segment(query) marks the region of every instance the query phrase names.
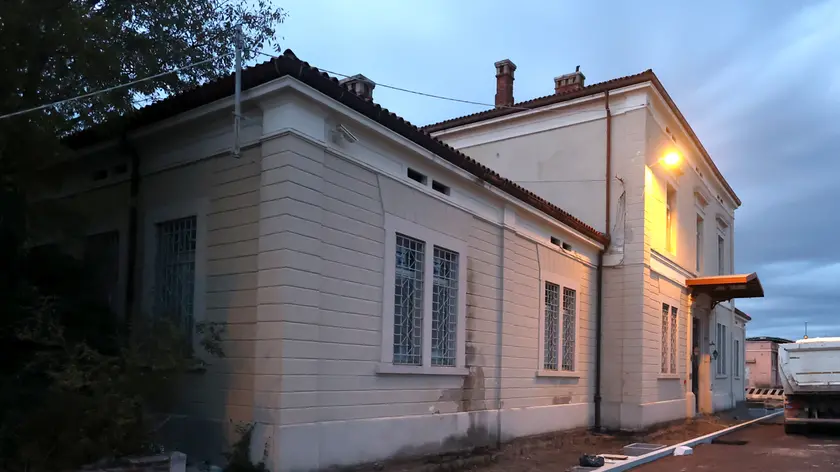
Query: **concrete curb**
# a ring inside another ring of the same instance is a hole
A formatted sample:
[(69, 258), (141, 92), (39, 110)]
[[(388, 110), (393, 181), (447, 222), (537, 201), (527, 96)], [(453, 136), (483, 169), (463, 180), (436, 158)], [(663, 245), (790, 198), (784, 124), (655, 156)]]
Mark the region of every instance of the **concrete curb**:
[(714, 439), (750, 425), (776, 417), (783, 414), (783, 409), (756, 419), (751, 420), (737, 425), (677, 444), (666, 447), (628, 460), (606, 465), (596, 469), (591, 469), (595, 472), (622, 472), (673, 454), (673, 451), (680, 446), (684, 446), (693, 447), (700, 444), (709, 443)]

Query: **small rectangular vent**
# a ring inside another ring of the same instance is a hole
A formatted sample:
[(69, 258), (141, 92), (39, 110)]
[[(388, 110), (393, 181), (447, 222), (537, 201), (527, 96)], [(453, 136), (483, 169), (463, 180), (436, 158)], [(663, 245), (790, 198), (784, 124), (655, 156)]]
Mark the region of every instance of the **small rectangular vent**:
[(563, 241), (553, 236), (551, 237), (550, 238), (550, 242), (555, 245), (560, 247), (565, 250), (570, 251), (572, 250), (572, 246), (568, 243)]
[(446, 195), (450, 195), (450, 188), (447, 186), (437, 181), (433, 180), (432, 185), (433, 190), (437, 191)]
[(427, 181), (427, 176), (413, 169), (409, 168), (408, 167), (407, 172), (407, 177), (424, 185), (426, 185)]

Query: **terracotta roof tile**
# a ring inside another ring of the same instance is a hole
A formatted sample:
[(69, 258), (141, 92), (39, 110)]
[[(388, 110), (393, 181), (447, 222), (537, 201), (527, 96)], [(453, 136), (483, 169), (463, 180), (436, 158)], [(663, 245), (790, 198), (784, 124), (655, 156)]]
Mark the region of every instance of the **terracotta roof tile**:
[(655, 76), (650, 69), (638, 74), (613, 79), (557, 94), (552, 94), (516, 103), (509, 107), (496, 108), (454, 118), (423, 126), (423, 129), (431, 133), (476, 122), (529, 110), (594, 94), (652, 80)]
[[(390, 129), (442, 158), (525, 203), (541, 211), (581, 233), (605, 245), (609, 242), (607, 236), (548, 201), (529, 191), (434, 137), (427, 132), (377, 104), (359, 97), (340, 84), (338, 80), (298, 59), (291, 50), (286, 50), (281, 56), (245, 69), (242, 74), (242, 87), (243, 91), (285, 76), (293, 77), (324, 94)], [(141, 128), (232, 95), (234, 91), (234, 75), (226, 76), (144, 107), (119, 120), (115, 120), (77, 133), (65, 139), (65, 143), (72, 148), (80, 148), (122, 136), (127, 132)]]

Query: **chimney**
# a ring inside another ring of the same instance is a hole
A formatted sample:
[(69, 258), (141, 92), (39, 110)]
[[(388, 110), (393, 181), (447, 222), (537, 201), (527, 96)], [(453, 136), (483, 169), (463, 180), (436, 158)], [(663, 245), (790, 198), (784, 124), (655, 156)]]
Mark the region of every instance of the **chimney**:
[(554, 78), (555, 88), (555, 94), (559, 94), (568, 92), (578, 90), (584, 87), (585, 76), (580, 71), (580, 66), (578, 65), (574, 73), (565, 74)]
[(372, 101), (372, 94), (375, 87), (375, 83), (360, 73), (356, 75), (340, 80), (340, 84), (350, 91), (362, 98), (368, 101)]
[(496, 108), (512, 106), (514, 103), (513, 90), (514, 72), (516, 69), (516, 65), (508, 59), (503, 60), (495, 63), (496, 73), (496, 87), (495, 104)]

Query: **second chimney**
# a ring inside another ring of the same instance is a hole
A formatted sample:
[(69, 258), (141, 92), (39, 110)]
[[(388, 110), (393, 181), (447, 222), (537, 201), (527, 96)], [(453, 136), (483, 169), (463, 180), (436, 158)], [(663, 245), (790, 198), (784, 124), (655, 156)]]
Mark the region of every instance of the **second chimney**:
[(496, 73), (496, 87), (495, 104), (496, 108), (507, 107), (514, 105), (513, 89), (514, 73), (516, 69), (516, 65), (508, 59), (503, 60), (495, 63)]
[(584, 85), (585, 78), (584, 74), (580, 72), (580, 66), (577, 66), (574, 73), (565, 74), (554, 78), (555, 88), (555, 94), (559, 94), (581, 89)]
[(376, 84), (371, 80), (361, 74), (358, 74), (353, 76), (342, 79), (339, 83), (353, 93), (368, 101), (372, 101), (372, 94)]

